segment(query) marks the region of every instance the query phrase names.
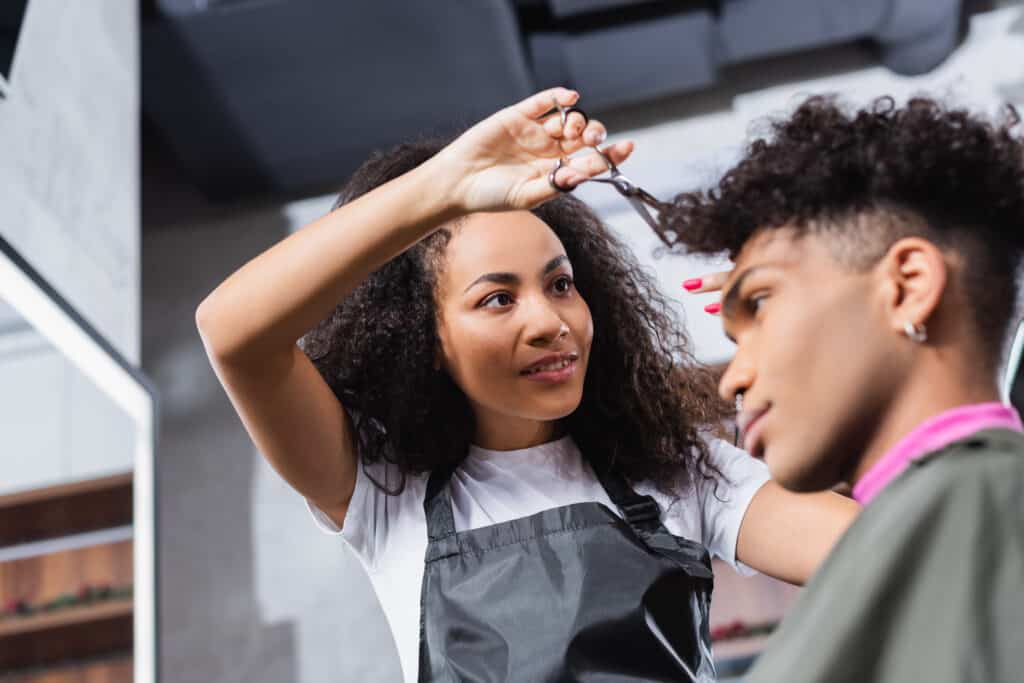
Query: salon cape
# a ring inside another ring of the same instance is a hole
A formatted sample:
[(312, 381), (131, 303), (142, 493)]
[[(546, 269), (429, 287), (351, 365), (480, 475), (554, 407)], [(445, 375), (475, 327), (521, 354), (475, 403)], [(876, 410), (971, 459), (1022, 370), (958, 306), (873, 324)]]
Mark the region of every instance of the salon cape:
[[(319, 527), (327, 533), (338, 534), (356, 554), (369, 576), (393, 634), (405, 680), (410, 683), (418, 680), (421, 592), (428, 535), (423, 507), (427, 477), (408, 477), (406, 489), (398, 496), (387, 496), (371, 483), (369, 477), (393, 487), (399, 480), (394, 467), (382, 464), (361, 465), (342, 531), (321, 511), (310, 504), (310, 510)], [(582, 502), (598, 502), (619, 513), (570, 436), (553, 442), (517, 451), (491, 451), (474, 446), (450, 480), (456, 530), (473, 529), (525, 517), (541, 511)], [(751, 573), (736, 561), (735, 550), (740, 525), (753, 494), (769, 479), (764, 464), (717, 438), (709, 441), (710, 459), (729, 480), (727, 484), (701, 480), (675, 497), (663, 494), (650, 485), (636, 485), (637, 494), (653, 496), (661, 509), (663, 524), (670, 533), (700, 542), (713, 554), (746, 573)]]
[(745, 680), (749, 683), (807, 683), (1002, 682), (1024, 681), (1024, 434), (1006, 429), (986, 429), (966, 436), (943, 448), (917, 457), (869, 503), (813, 578)]

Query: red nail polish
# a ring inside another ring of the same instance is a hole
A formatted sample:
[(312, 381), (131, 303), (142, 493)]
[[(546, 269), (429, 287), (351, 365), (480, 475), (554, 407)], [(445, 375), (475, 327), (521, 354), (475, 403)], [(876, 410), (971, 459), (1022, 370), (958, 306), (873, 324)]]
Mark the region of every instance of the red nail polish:
[(705, 312), (712, 314), (716, 314), (720, 312), (721, 308), (721, 304), (716, 302), (708, 305), (704, 307)]
[(698, 289), (702, 286), (702, 279), (697, 278), (684, 281), (682, 286), (689, 291), (692, 291)]

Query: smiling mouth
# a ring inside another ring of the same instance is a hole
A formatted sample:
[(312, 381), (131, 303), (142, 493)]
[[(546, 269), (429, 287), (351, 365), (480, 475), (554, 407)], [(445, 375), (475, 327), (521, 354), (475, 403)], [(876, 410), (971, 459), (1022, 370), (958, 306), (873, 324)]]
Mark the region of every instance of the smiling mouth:
[(521, 371), (520, 375), (525, 377), (538, 379), (547, 378), (555, 378), (565, 374), (570, 374), (578, 359), (578, 353), (572, 352), (570, 353), (554, 354), (537, 362)]

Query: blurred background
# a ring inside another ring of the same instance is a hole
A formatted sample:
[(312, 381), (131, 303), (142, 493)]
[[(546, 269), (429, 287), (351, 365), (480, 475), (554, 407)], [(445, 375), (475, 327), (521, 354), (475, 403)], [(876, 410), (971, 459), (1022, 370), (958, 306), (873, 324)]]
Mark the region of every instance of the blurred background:
[[(660, 198), (715, 182), (765, 116), (785, 113), (808, 93), (838, 93), (855, 105), (885, 94), (901, 99), (922, 91), (990, 113), (1006, 102), (1024, 106), (1024, 3), (992, 0), (432, 0), (0, 0), (0, 254), (0, 624), (0, 682), (155, 681), (166, 683), (400, 681), (397, 654), (367, 577), (341, 541), (317, 531), (302, 502), (257, 454), (209, 367), (193, 322), (198, 302), (235, 268), (330, 208), (334, 190), (371, 151), (426, 134), (449, 134), (545, 86), (576, 87), (589, 114), (605, 121), (612, 139), (633, 138), (638, 148), (622, 170)], [(616, 193), (598, 186), (578, 191), (632, 247), (678, 306), (699, 358), (718, 365), (732, 354), (716, 320), (701, 311), (708, 298), (684, 296), (681, 281), (725, 264), (691, 258), (657, 256), (655, 238)], [(743, 579), (718, 566), (713, 619), (723, 673), (742, 671), (797, 590), (763, 578)]]

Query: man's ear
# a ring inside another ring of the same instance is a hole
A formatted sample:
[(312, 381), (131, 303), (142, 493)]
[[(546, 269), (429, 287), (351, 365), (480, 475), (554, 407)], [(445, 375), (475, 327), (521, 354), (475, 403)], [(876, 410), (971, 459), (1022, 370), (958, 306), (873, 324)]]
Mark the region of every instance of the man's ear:
[(920, 237), (908, 237), (899, 240), (890, 247), (879, 266), (879, 274), (886, 279), (887, 291), (886, 305), (892, 329), (901, 333), (908, 322), (914, 325), (926, 325), (937, 308), (946, 290), (949, 273), (949, 268), (942, 250), (932, 242)]

